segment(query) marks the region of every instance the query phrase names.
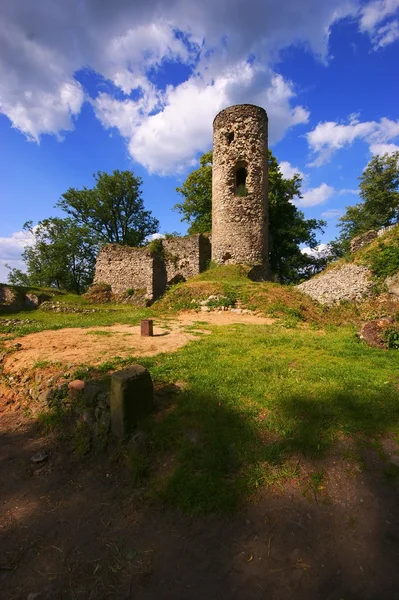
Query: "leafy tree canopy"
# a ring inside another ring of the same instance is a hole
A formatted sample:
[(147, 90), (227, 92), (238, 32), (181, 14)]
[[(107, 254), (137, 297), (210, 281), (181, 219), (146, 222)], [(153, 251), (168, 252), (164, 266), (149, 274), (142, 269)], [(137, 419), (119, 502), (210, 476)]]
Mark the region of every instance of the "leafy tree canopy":
[[(269, 173), (270, 254), (269, 258), (272, 271), (281, 282), (293, 282), (314, 273), (324, 266), (325, 260), (321, 262), (315, 257), (301, 253), (300, 245), (305, 244), (311, 248), (315, 248), (318, 243), (316, 236), (316, 231), (321, 231), (326, 222), (320, 220), (312, 219), (305, 219), (304, 214), (291, 202), (297, 197), (301, 197), (301, 178), (297, 173), (291, 178), (287, 179), (283, 177), (276, 159), (269, 149), (268, 161)], [(191, 224), (188, 230), (190, 234), (211, 232), (212, 218), (212, 151), (201, 156), (199, 168), (190, 173), (181, 187), (177, 188), (177, 192), (183, 196), (183, 202), (176, 204), (175, 208), (183, 215), (182, 220)]]
[(188, 230), (188, 234), (205, 233), (210, 232), (212, 228), (212, 170), (213, 154), (211, 150), (200, 157), (200, 167), (190, 173), (182, 186), (175, 190), (184, 197), (183, 202), (175, 205), (175, 209), (183, 215), (181, 220), (190, 223)]
[(360, 179), (360, 196), (363, 202), (347, 207), (346, 212), (340, 219), (339, 227), (341, 232), (337, 242), (341, 249), (341, 253), (349, 248), (349, 243), (351, 238), (371, 229), (378, 229), (398, 222), (399, 218), (399, 151), (390, 155), (374, 156), (365, 169)]
[(79, 225), (86, 227), (95, 235), (99, 243), (115, 243), (132, 246), (142, 246), (149, 235), (158, 232), (159, 226), (158, 220), (151, 216), (151, 212), (145, 210), (141, 192), (142, 179), (136, 176), (130, 171), (120, 171), (116, 170), (111, 174), (100, 172), (94, 175), (95, 185), (92, 189), (84, 188), (80, 190), (71, 188), (63, 195), (57, 205)]
[(76, 293), (82, 293), (92, 281), (98, 247), (93, 236), (88, 227), (79, 225), (71, 219), (49, 218), (40, 222), (34, 228), (32, 222), (25, 223), (24, 230), (29, 231), (32, 236), (33, 244), (25, 247), (22, 257), (27, 267), (27, 274), (17, 269), (12, 269), (9, 274), (9, 282), (18, 285), (28, 285), (54, 287)]

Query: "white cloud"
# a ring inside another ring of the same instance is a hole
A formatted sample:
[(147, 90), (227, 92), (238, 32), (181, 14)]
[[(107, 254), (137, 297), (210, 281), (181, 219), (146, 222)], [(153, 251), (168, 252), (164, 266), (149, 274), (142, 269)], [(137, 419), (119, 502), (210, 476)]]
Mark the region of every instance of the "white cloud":
[(330, 248), (329, 244), (327, 244), (321, 243), (323, 244), (319, 244), (316, 248), (305, 247), (301, 249), (302, 253), (316, 258), (320, 258), (328, 256), (330, 253)]
[(382, 155), (387, 154), (391, 155), (395, 152), (399, 152), (399, 146), (395, 144), (389, 143), (383, 144), (385, 143), (374, 143), (376, 144), (371, 144), (370, 149), (371, 153), (374, 154)]
[(340, 195), (357, 195), (359, 194), (359, 190), (357, 189), (348, 188), (339, 189), (337, 193)]
[(165, 238), (165, 234), (155, 233), (148, 236), (147, 241), (149, 242), (157, 239), (161, 239)]
[(375, 0), (363, 6), (360, 11), (360, 30), (369, 34), (373, 43), (375, 49), (383, 47), (399, 39), (399, 20), (392, 18), (399, 10), (399, 0)]
[(0, 282), (6, 282), (9, 272), (5, 265), (7, 264), (11, 267), (21, 269), (23, 270), (24, 264), (21, 260), (21, 256), (23, 249), (27, 246), (32, 244), (34, 240), (33, 236), (30, 232), (24, 231), (13, 232), (10, 237), (0, 237)]
[(399, 121), (393, 121), (387, 118), (382, 118), (379, 122), (373, 121), (360, 122), (356, 117), (352, 116), (348, 124), (343, 124), (332, 121), (320, 123), (311, 131), (306, 134), (307, 139), (310, 149), (316, 156), (309, 166), (320, 166), (326, 163), (336, 151), (342, 148), (350, 146), (356, 140), (362, 140), (369, 144), (371, 150), (389, 142), (399, 136)]
[(115, 127), (127, 140), (130, 153), (134, 160), (145, 166), (149, 171), (165, 174), (183, 170), (188, 166), (194, 165), (196, 154), (210, 146), (212, 138), (212, 122), (215, 115), (224, 107), (244, 101), (267, 107), (270, 121), (269, 138), (271, 143), (278, 141), (289, 127), (307, 122), (309, 115), (307, 110), (301, 106), (291, 107), (289, 102), (295, 95), (291, 84), (269, 70), (246, 62), (226, 70), (211, 81), (201, 75), (195, 75), (178, 86), (168, 88), (162, 96), (155, 97), (154, 89), (145, 100), (151, 106), (161, 101), (163, 108), (154, 115), (147, 109), (143, 111), (143, 101), (135, 101), (131, 100), (119, 101), (106, 94), (101, 94), (93, 103), (96, 114), (105, 127)]
[(331, 209), (321, 213), (321, 216), (327, 219), (334, 219), (338, 218), (343, 215), (343, 211), (339, 209)]
[(295, 202), (299, 207), (312, 207), (321, 204), (325, 203), (334, 193), (334, 188), (330, 186), (323, 182), (320, 186), (313, 188), (308, 189), (303, 192), (303, 197)]
[(306, 177), (306, 175), (299, 169), (293, 166), (287, 161), (283, 161), (279, 163), (280, 170), (284, 178), (288, 179), (292, 178), (295, 174), (299, 174), (303, 181)]
[[(38, 141), (43, 134), (60, 134), (71, 129), (85, 99), (85, 93), (76, 76), (82, 68), (92, 70), (119, 88), (117, 97), (134, 92), (134, 101), (130, 98), (100, 97), (95, 104), (96, 113), (106, 127), (116, 127), (127, 140), (132, 157), (152, 170), (166, 172), (191, 162), (196, 152), (204, 150), (210, 142), (210, 124), (217, 110), (233, 102), (257, 102), (269, 108), (272, 140), (280, 139), (288, 127), (308, 121), (307, 109), (297, 104), (292, 84), (273, 72), (270, 65), (281, 49), (292, 44), (303, 44), (316, 55), (325, 59), (328, 53), (328, 38), (331, 25), (339, 19), (356, 12), (358, 0), (287, 0), (277, 3), (273, 0), (248, 0), (244, 7), (239, 0), (172, 0), (163, 3), (153, 0), (142, 2), (98, 0), (39, 0), (32, 4), (31, 0), (2, 0), (0, 10), (0, 111), (10, 119), (11, 123), (30, 139)], [(166, 89), (155, 85), (157, 71), (170, 61), (187, 64), (193, 71), (187, 82)]]

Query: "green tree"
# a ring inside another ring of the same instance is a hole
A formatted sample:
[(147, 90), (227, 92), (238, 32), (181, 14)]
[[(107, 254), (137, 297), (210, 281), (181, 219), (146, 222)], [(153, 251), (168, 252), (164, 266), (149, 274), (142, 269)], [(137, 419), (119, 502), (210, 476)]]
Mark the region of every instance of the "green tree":
[[(315, 273), (325, 265), (326, 260), (304, 254), (300, 249), (303, 244), (314, 249), (318, 244), (315, 232), (323, 230), (324, 221), (313, 219), (305, 219), (303, 212), (298, 209), (292, 201), (297, 197), (301, 197), (301, 178), (297, 173), (291, 178), (285, 179), (280, 170), (277, 160), (269, 149), (268, 159), (269, 179), (270, 252), (269, 258), (272, 271), (281, 282), (294, 282), (311, 273)], [(175, 208), (184, 215), (182, 219), (190, 224), (189, 233), (210, 232), (212, 221), (212, 151), (201, 156), (199, 168), (188, 175), (186, 182), (176, 190), (185, 198), (182, 203), (176, 204)]]
[(79, 294), (86, 290), (93, 277), (97, 250), (96, 241), (88, 227), (79, 225), (71, 219), (50, 218), (39, 222), (35, 228), (32, 222), (25, 223), (24, 230), (29, 231), (33, 239), (33, 244), (25, 247), (22, 256), (27, 268), (27, 274), (15, 268), (10, 271), (8, 279), (12, 284), (54, 287)]
[(99, 243), (115, 243), (132, 246), (142, 246), (149, 235), (158, 232), (159, 226), (158, 220), (151, 216), (151, 212), (145, 210), (141, 192), (142, 179), (136, 176), (130, 171), (120, 171), (116, 170), (111, 174), (100, 172), (94, 175), (95, 183), (94, 187), (90, 189), (84, 188), (79, 190), (72, 187), (63, 194), (57, 205), (70, 216), (77, 225), (84, 226), (95, 236)]
[(184, 201), (175, 205), (175, 209), (183, 215), (182, 220), (188, 222), (190, 225), (188, 229), (188, 234), (205, 233), (210, 232), (212, 228), (212, 150), (202, 155), (200, 159), (200, 167), (189, 174), (182, 186), (175, 190), (184, 197)]
[(351, 238), (371, 229), (378, 229), (398, 222), (399, 218), (399, 151), (390, 155), (374, 156), (365, 169), (360, 179), (359, 192), (362, 202), (346, 208), (346, 212), (340, 219), (339, 227), (341, 231), (338, 241), (343, 252), (348, 249)]

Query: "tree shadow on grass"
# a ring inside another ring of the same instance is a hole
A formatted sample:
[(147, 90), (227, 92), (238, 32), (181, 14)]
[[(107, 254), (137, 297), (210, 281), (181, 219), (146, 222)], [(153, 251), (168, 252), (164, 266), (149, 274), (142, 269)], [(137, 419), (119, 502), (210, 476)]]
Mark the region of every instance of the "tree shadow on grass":
[[(214, 393), (177, 389), (171, 384), (167, 390), (157, 389), (157, 412), (139, 426), (149, 434), (150, 477), (133, 486), (127, 469), (109, 459), (112, 450), (77, 461), (65, 443), (40, 440), (34, 425), (3, 432), (2, 443), (8, 450), (1, 455), (0, 472), (4, 519), (0, 531), (1, 563), (11, 564), (13, 570), (0, 573), (2, 592), (5, 598), (26, 598), (29, 593), (41, 592), (44, 600), (52, 598), (122, 599), (175, 598), (194, 600), (205, 597), (287, 600), (398, 599), (399, 517), (396, 488), (382, 477), (383, 464), (374, 461), (366, 471), (344, 477), (346, 459), (342, 463), (336, 493), (316, 499), (288, 483), (286, 487), (265, 486), (256, 496), (256, 503), (247, 502), (250, 493), (263, 483), (268, 469), (278, 468), (293, 455), (314, 456), (320, 467), (325, 453), (340, 434), (361, 435), (369, 439), (389, 432), (399, 421), (398, 397), (395, 391), (358, 390), (349, 386), (347, 392), (324, 391), (318, 399), (286, 393), (274, 410), (260, 411), (259, 407), (235, 403)], [(44, 444), (50, 453), (47, 471), (35, 475), (29, 457)]]
[(356, 440), (377, 442), (380, 437), (398, 429), (399, 423), (399, 395), (393, 387), (380, 392), (373, 389), (365, 390), (354, 387), (346, 391), (326, 390), (317, 398), (296, 394), (283, 396), (272, 410), (264, 411), (258, 406), (245, 407), (214, 395), (187, 390), (171, 398), (171, 407), (161, 407), (157, 416), (146, 421), (143, 426), (151, 436), (152, 460), (158, 465), (165, 455), (170, 463), (164, 474), (154, 470), (159, 480), (155, 485), (162, 499), (186, 512), (195, 514), (234, 510), (264, 483), (278, 483), (295, 476), (295, 469), (292, 465), (291, 457), (321, 460), (339, 440), (350, 437)]

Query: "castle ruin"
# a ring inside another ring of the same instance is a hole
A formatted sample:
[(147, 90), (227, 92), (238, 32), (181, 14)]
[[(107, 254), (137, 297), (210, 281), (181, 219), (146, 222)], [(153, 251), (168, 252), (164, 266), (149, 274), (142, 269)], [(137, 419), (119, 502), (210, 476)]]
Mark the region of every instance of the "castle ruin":
[(262, 265), (267, 271), (268, 243), (268, 198), (267, 191), (268, 169), (268, 119), (265, 109), (256, 106), (244, 104), (227, 108), (219, 113), (214, 120), (213, 129), (212, 214), (212, 259), (218, 264), (239, 264)]
[(229, 107), (221, 111), (215, 118), (213, 125), (212, 221), (212, 236), (200, 235), (161, 239), (156, 253), (151, 247), (135, 248), (110, 244), (101, 248), (97, 259), (94, 283), (108, 283), (114, 293), (122, 293), (128, 290), (138, 290), (146, 296), (148, 303), (156, 300), (170, 285), (187, 279), (205, 270), (211, 258), (218, 264), (247, 264), (254, 267), (258, 277), (265, 278), (268, 273), (268, 120), (265, 109), (252, 105), (244, 104)]

